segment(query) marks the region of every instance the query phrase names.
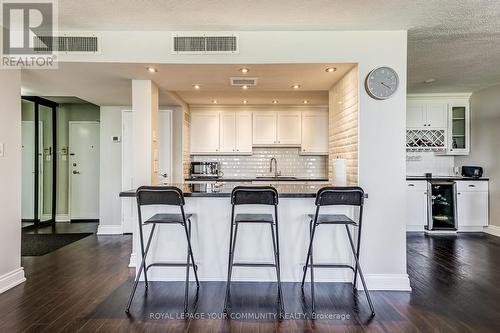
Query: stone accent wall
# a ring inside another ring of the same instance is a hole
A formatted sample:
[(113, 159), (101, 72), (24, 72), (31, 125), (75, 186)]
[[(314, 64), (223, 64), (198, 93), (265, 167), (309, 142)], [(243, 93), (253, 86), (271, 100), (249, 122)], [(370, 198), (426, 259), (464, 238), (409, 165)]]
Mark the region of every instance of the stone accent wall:
[(329, 90), (329, 95), (329, 178), (332, 182), (332, 160), (336, 158), (346, 159), (347, 179), (348, 185), (358, 185), (358, 110), (359, 106), (358, 99), (358, 67), (355, 66)]

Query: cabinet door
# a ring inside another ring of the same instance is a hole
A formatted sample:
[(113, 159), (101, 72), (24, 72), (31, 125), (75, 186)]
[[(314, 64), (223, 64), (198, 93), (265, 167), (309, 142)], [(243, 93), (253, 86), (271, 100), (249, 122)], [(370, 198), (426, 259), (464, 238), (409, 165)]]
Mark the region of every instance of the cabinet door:
[(219, 111), (203, 111), (201, 112), (192, 112), (191, 115), (190, 140), (190, 148), (191, 154), (198, 153), (215, 153), (219, 152)]
[(488, 225), (488, 192), (470, 191), (463, 191), (457, 193), (457, 204), (458, 226), (461, 227), (483, 227)]
[(277, 144), (277, 129), (276, 112), (253, 112), (253, 145), (262, 145)]
[(425, 103), (413, 101), (408, 101), (407, 106), (407, 118), (406, 122), (407, 128), (423, 128), (426, 122), (426, 107)]
[(448, 126), (448, 104), (441, 102), (431, 102), (427, 103), (426, 112), (426, 120), (425, 125), (430, 128), (437, 129), (446, 129)]
[(301, 145), (301, 112), (297, 111), (298, 112), (293, 111), (289, 112), (277, 112), (277, 143), (283, 145)]
[(236, 134), (236, 141), (235, 148), (237, 153), (252, 153), (252, 112), (236, 112), (236, 122), (235, 126)]
[(236, 117), (235, 112), (220, 112), (220, 152), (228, 153), (232, 153), (236, 151)]
[(317, 154), (328, 154), (328, 112), (316, 112), (312, 111), (310, 112), (302, 112), (302, 128), (301, 151), (302, 154), (314, 153)]
[(416, 182), (407, 182), (407, 215), (406, 220), (407, 228), (410, 231), (422, 230), (427, 223), (427, 185), (425, 181), (420, 181)]
[(448, 130), (449, 134), (448, 155), (468, 155), (470, 151), (470, 116), (468, 102), (461, 103), (450, 103), (449, 108), (449, 126)]

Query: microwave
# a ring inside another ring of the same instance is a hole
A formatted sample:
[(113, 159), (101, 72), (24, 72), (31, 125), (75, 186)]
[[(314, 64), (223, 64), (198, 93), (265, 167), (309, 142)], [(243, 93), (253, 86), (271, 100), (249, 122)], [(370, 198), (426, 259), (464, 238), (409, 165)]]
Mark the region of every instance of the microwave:
[(190, 175), (191, 178), (218, 178), (222, 176), (222, 173), (220, 169), (220, 162), (191, 162)]

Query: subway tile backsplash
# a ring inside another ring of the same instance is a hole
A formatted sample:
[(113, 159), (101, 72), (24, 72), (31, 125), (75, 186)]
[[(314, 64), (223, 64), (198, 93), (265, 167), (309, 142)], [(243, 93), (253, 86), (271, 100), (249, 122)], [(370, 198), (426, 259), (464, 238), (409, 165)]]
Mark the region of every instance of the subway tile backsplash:
[(259, 176), (270, 176), (269, 168), (270, 166), (270, 159), (274, 156), (277, 160), (278, 168), (282, 176), (291, 176), (307, 178), (328, 178), (327, 167), (328, 156), (319, 156), (299, 155), (299, 148), (253, 148), (253, 155), (249, 156), (237, 156), (229, 155), (209, 156), (193, 155), (191, 160), (196, 162), (205, 161), (215, 161), (220, 162), (221, 169), (225, 177), (229, 178), (246, 177), (251, 178)]

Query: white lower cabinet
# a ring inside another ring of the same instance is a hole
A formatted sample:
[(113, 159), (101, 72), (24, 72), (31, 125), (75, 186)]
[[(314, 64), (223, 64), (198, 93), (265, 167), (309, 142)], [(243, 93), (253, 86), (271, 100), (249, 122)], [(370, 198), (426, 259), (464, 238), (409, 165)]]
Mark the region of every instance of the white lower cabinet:
[(461, 181), (457, 183), (457, 204), (458, 226), (459, 230), (463, 227), (467, 228), (474, 227), (484, 227), (488, 225), (489, 216), (488, 181)]
[(423, 231), (424, 227), (427, 223), (427, 181), (407, 181), (407, 212), (406, 219), (407, 231)]

